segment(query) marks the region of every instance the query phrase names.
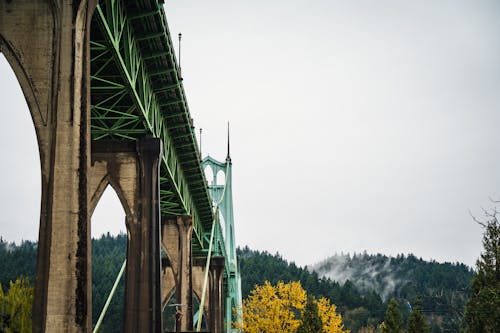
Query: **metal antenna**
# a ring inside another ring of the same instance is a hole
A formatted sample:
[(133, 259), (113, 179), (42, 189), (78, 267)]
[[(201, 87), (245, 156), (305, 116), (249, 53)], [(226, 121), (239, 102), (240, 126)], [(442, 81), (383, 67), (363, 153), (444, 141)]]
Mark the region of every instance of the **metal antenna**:
[(178, 69), (178, 75), (180, 80), (182, 80), (181, 65), (181, 45), (182, 33), (179, 33), (178, 36), (178, 42), (179, 40), (178, 47), (178, 53), (179, 57), (178, 64), (179, 62)]

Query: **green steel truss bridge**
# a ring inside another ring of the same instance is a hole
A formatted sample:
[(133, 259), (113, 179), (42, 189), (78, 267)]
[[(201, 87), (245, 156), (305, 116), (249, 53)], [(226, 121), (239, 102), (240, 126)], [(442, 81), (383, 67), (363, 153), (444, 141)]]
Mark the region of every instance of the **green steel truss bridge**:
[[(13, 68), (25, 95), (36, 130), (42, 171), (42, 201), (33, 320), (33, 332), (90, 332), (95, 324), (91, 322), (89, 269), (90, 265), (90, 216), (106, 186), (119, 187), (117, 193), (125, 207), (129, 239), (126, 269), (125, 332), (162, 332), (161, 307), (173, 293), (185, 308), (179, 320), (181, 331), (199, 330), (200, 316), (206, 316), (211, 323), (208, 328), (214, 333), (233, 332), (231, 323), (242, 318), (233, 309), (241, 305), (240, 277), (234, 239), (231, 167), (229, 152), (225, 163), (207, 157), (202, 162), (162, 0), (40, 0), (0, 1), (0, 49)], [(225, 184), (217, 184), (215, 179), (208, 186), (204, 168), (211, 168), (215, 175), (221, 170), (225, 175)], [(199, 296), (202, 312), (192, 308), (192, 294)]]
[[(215, 220), (214, 243), (211, 255), (222, 256), (226, 259), (224, 276), (226, 297), (224, 309), (225, 327), (231, 327), (231, 322), (236, 321), (233, 309), (241, 306), (241, 284), (237, 264), (234, 230), (229, 150), (227, 162), (221, 163), (209, 157), (200, 162), (200, 154), (176, 56), (162, 3), (157, 1), (116, 1), (108, 0), (99, 2), (92, 20), (91, 41), (91, 134), (93, 141), (110, 140), (134, 140), (144, 137), (160, 138), (163, 145), (163, 153), (160, 171), (160, 207), (162, 216), (172, 216), (191, 215), (194, 223), (192, 245), (194, 257), (207, 257), (212, 226)], [(220, 170), (226, 174), (226, 185), (216, 185), (216, 178), (208, 188), (203, 166), (212, 168), (215, 176)], [(222, 199), (218, 213), (223, 218), (225, 234), (213, 209), (216, 202)]]
[(191, 118), (162, 3), (155, 1), (114, 1), (108, 0), (99, 2), (92, 20), (91, 35), (91, 128), (92, 140), (135, 140), (142, 137), (153, 137), (162, 139), (163, 153), (160, 171), (160, 205), (162, 215), (192, 215), (194, 222), (194, 246), (197, 253), (208, 248), (207, 240), (203, 236), (210, 230), (213, 218), (212, 206), (200, 160), (200, 153), (196, 142), (192, 118)]

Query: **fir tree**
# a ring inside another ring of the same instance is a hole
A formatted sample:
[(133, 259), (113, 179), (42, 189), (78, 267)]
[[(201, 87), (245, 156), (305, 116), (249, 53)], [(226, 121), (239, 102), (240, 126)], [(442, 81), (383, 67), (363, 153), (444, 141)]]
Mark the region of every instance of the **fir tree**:
[(384, 320), (384, 323), (382, 333), (402, 333), (402, 320), (397, 301), (393, 297), (388, 305)]
[(425, 318), (422, 313), (422, 303), (420, 299), (417, 299), (412, 309), (412, 311), (408, 319), (408, 328), (407, 333), (429, 333), (430, 329), (425, 320)]
[(315, 298), (309, 295), (305, 308), (300, 325), (297, 329), (296, 333), (324, 333), (323, 324), (318, 312), (318, 306)]
[(466, 307), (465, 320), (467, 332), (474, 333), (495, 333), (500, 332), (500, 225), (497, 219), (496, 212), (488, 215), (489, 219), (485, 224), (478, 221), (485, 229), (483, 240), (484, 251), (476, 262), (476, 266), (477, 271), (473, 278), (471, 288), (471, 295)]

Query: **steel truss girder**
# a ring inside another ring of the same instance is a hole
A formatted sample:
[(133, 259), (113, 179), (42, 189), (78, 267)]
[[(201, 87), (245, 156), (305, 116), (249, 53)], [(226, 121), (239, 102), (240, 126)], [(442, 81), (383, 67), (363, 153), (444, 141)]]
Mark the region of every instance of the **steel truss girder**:
[[(101, 61), (109, 57), (92, 76), (92, 91), (109, 93), (105, 105), (95, 104), (92, 109), (92, 135), (94, 140), (109, 137), (132, 139), (143, 136), (153, 136), (161, 139), (163, 143), (162, 174), (160, 181), (160, 208), (163, 215), (174, 215), (187, 214), (193, 216), (195, 236), (203, 249), (206, 243), (202, 241), (203, 227), (209, 221), (202, 221), (200, 216), (208, 216), (206, 211), (201, 215), (192, 193), (197, 183), (189, 182), (184, 170), (182, 160), (177, 151), (176, 143), (171, 135), (166, 117), (169, 113), (168, 109), (162, 108), (158, 96), (159, 92), (172, 93), (173, 90), (178, 96), (175, 104), (183, 110), (182, 115), (188, 112), (183, 89), (175, 69), (164, 70), (167, 74), (173, 72), (177, 81), (166, 88), (155, 86), (142, 55), (137, 36), (133, 28), (123, 1), (107, 0), (99, 2), (95, 14), (105, 40), (92, 42), (93, 61)], [(169, 40), (167, 27), (163, 25), (163, 31), (140, 35), (142, 42), (157, 38), (165, 38)], [(198, 155), (193, 131), (189, 125), (184, 128), (190, 132), (187, 136), (192, 142), (193, 154)], [(130, 98), (133, 103), (126, 109), (122, 110), (114, 108), (125, 98)], [(120, 74), (121, 80), (104, 76), (110, 66), (116, 66), (115, 74)], [(197, 190), (206, 192), (206, 206), (211, 207), (206, 185)], [(152, 15), (163, 14), (162, 10), (158, 10)], [(201, 174), (200, 179), (205, 180), (200, 166), (199, 170)], [(172, 53), (170, 61), (175, 64)], [(159, 71), (155, 71), (153, 75), (157, 76)], [(135, 22), (141, 18), (134, 17)], [(171, 49), (171, 40), (168, 45)]]

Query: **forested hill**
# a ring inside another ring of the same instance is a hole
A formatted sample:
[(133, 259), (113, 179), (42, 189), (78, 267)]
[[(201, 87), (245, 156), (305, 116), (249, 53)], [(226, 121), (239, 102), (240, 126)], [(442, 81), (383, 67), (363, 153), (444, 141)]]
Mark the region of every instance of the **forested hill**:
[(31, 282), (34, 279), (35, 273), (37, 250), (37, 243), (30, 241), (24, 241), (19, 245), (6, 242), (0, 236), (0, 282), (4, 289), (8, 287), (10, 281), (14, 281), (20, 277), (27, 277)]
[[(274, 284), (279, 281), (301, 281), (302, 286), (311, 294), (326, 297), (336, 304), (343, 316), (346, 328), (355, 333), (362, 327), (376, 325), (382, 321), (386, 310), (388, 298), (395, 297), (400, 305), (404, 318), (408, 316), (407, 302), (413, 303), (419, 296), (423, 301), (424, 311), (429, 321), (433, 323), (433, 333), (442, 332), (457, 332), (464, 309), (472, 272), (469, 268), (461, 264), (442, 264), (434, 262), (426, 262), (413, 256), (400, 256), (392, 258), (381, 255), (334, 256), (315, 266), (320, 273), (288, 262), (279, 255), (272, 255), (266, 252), (254, 251), (246, 247), (237, 251), (240, 261), (243, 297), (246, 297), (256, 284), (263, 284), (266, 279)], [(93, 241), (93, 322), (95, 322), (124, 259), (126, 250), (126, 235), (114, 236), (107, 235)], [(37, 243), (27, 241), (17, 245), (6, 242), (0, 238), (0, 281), (5, 291), (10, 281), (22, 276), (34, 280), (37, 249)], [(123, 280), (120, 285), (103, 324), (103, 331), (111, 333), (121, 331), (123, 307)]]
[(384, 300), (393, 295), (410, 299), (419, 294), (437, 295), (451, 291), (465, 291), (469, 284), (472, 274), (471, 269), (462, 263), (439, 263), (434, 261), (428, 262), (411, 255), (406, 256), (388, 257), (382, 254), (370, 255), (365, 253), (352, 255), (347, 254), (335, 255), (311, 267), (315, 271), (322, 277), (327, 277), (342, 284), (349, 280), (361, 290), (368, 291), (372, 290), (377, 292)]
[(307, 291), (317, 296), (327, 297), (338, 306), (343, 315), (346, 326), (353, 332), (364, 326), (373, 326), (382, 321), (389, 299), (394, 296), (400, 305), (404, 318), (408, 317), (408, 301), (411, 305), (418, 298), (422, 299), (424, 311), (435, 332), (458, 332), (469, 291), (469, 287), (473, 272), (470, 268), (462, 264), (427, 262), (411, 255), (392, 258), (382, 255), (336, 255), (310, 268), (296, 266), (293, 262), (289, 263), (278, 254), (272, 255), (267, 252), (254, 251), (246, 247), (238, 250), (242, 277), (242, 292), (245, 297), (256, 284), (261, 284), (266, 280), (275, 283), (280, 280), (287, 282), (299, 280)]
[[(92, 239), (92, 297), (93, 323), (96, 323), (101, 310), (111, 289), (116, 277), (125, 258), (127, 241), (127, 235), (112, 236), (108, 234), (98, 239)], [(26, 277), (33, 284), (35, 276), (35, 271), (37, 251), (37, 243), (30, 241), (24, 241), (18, 245), (6, 242), (0, 236), (0, 282), (5, 292), (8, 289), (9, 281), (13, 281), (20, 277)], [(122, 332), (123, 318), (124, 286), (124, 279), (122, 278), (101, 327), (101, 332), (114, 333)]]

